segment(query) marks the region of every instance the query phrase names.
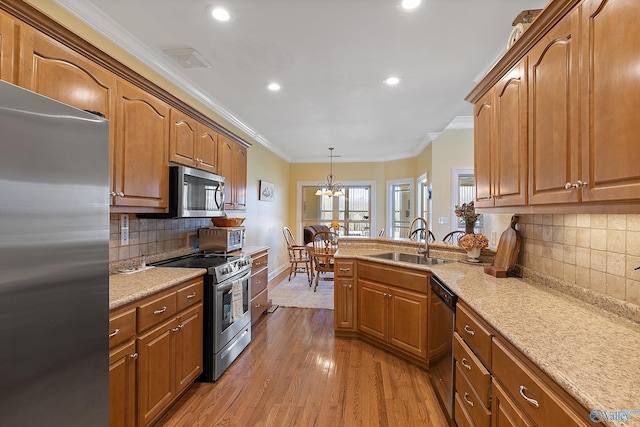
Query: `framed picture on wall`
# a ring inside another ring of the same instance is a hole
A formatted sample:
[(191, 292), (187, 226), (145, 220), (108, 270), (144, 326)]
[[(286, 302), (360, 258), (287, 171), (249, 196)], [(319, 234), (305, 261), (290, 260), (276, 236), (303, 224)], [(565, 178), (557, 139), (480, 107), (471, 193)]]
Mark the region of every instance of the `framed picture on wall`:
[(259, 200), (264, 201), (274, 201), (275, 197), (275, 187), (273, 183), (264, 180), (260, 180), (259, 193)]

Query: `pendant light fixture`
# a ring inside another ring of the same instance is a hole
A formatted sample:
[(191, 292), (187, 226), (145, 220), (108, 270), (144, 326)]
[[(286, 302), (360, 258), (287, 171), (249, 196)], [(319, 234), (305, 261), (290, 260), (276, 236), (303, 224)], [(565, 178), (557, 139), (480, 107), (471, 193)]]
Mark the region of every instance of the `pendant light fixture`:
[(343, 184), (335, 182), (335, 178), (333, 174), (332, 167), (333, 152), (334, 148), (329, 148), (330, 152), (330, 173), (327, 177), (327, 182), (321, 183), (318, 184), (318, 189), (315, 195), (320, 196), (325, 195), (329, 197), (337, 197), (344, 196), (343, 188)]

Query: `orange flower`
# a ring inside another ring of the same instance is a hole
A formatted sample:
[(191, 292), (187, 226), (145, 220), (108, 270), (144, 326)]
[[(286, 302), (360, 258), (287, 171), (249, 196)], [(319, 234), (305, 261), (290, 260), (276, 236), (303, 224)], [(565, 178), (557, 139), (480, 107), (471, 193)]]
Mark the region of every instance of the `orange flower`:
[(466, 234), (460, 238), (458, 242), (460, 246), (466, 250), (470, 250), (476, 248), (482, 249), (488, 247), (488, 239), (485, 235), (481, 234)]

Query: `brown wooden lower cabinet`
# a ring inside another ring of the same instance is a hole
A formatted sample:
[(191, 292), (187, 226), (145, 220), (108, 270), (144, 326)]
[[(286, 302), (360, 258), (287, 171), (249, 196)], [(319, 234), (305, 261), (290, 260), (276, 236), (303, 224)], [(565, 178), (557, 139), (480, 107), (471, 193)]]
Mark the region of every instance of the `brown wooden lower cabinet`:
[(357, 298), (354, 302), (357, 306), (357, 318), (358, 332), (364, 337), (370, 337), (381, 343), (388, 349), (409, 357), (418, 364), (426, 366), (427, 358), (427, 316), (428, 302), (427, 293), (429, 276), (427, 273), (409, 272), (407, 270), (374, 263), (359, 263), (357, 269)]
[(111, 427), (147, 426), (159, 419), (169, 407), (195, 380), (203, 371), (203, 306), (202, 301), (203, 281), (200, 277), (183, 283), (115, 310), (110, 314), (110, 392), (111, 418), (110, 423)]
[(252, 324), (259, 320), (268, 307), (268, 250), (267, 249), (251, 254), (252, 259), (251, 282), (251, 320)]
[(110, 396), (110, 425), (113, 427), (134, 427), (136, 424), (135, 410), (136, 386), (136, 360), (138, 356), (135, 350), (136, 348), (135, 342), (131, 342), (110, 352), (109, 360)]
[(495, 427), (535, 427), (536, 424), (521, 410), (517, 406), (497, 382), (493, 379), (492, 384), (492, 415), (494, 420), (492, 426)]

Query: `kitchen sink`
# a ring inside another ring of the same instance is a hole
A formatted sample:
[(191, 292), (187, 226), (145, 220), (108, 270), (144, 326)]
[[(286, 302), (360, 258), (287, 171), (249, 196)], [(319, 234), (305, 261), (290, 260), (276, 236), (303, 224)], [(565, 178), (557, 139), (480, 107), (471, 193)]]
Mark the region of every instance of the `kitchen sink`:
[(369, 257), (390, 260), (398, 262), (403, 262), (412, 264), (427, 265), (439, 265), (454, 262), (456, 262), (453, 260), (437, 258), (427, 258), (422, 255), (401, 253), (397, 252), (388, 252), (386, 253), (377, 254), (371, 255), (366, 255)]

